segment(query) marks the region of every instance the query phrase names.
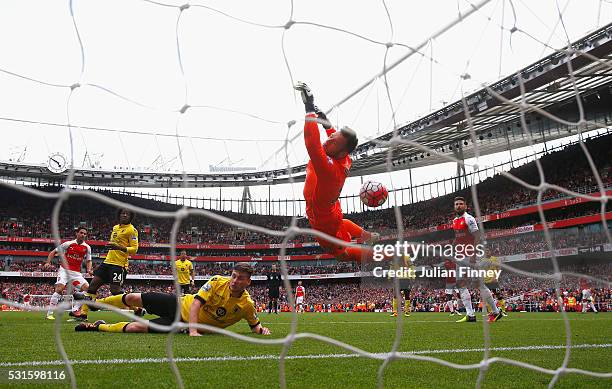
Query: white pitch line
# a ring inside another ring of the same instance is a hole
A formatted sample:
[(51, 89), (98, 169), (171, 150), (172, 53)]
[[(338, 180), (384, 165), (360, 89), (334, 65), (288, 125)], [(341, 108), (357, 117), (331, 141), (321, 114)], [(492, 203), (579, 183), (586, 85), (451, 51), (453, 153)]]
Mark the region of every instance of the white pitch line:
[[(241, 356), (206, 357), (188, 358), (174, 358), (174, 362), (215, 362), (238, 361), (269, 360), (278, 360), (280, 356), (273, 354), (267, 355)], [(70, 364), (77, 365), (102, 364), (135, 364), (158, 363), (166, 363), (170, 361), (168, 358), (138, 358), (134, 359), (109, 359), (87, 360), (72, 360)], [(401, 355), (414, 355), (455, 353), (484, 352), (484, 348), (472, 348), (470, 349), (444, 349), (422, 350), (407, 352), (400, 352)], [(490, 351), (542, 350), (565, 349), (566, 345), (535, 345), (533, 346), (497, 347), (489, 348)], [(0, 367), (44, 366), (64, 365), (64, 361), (60, 360), (53, 360), (51, 361), (2, 362), (1, 361)], [(356, 358), (361, 356), (357, 354), (311, 354), (309, 355), (297, 355), (287, 356), (286, 359), (316, 359), (339, 358)], [(612, 344), (582, 344), (571, 346), (571, 349), (611, 348)], [(374, 355), (380, 359), (384, 359), (389, 353), (375, 353)]]
[[(323, 324), (396, 324), (397, 320), (395, 319), (391, 319), (387, 321), (331, 321), (309, 322), (303, 322), (298, 320), (298, 325)], [(403, 318), (403, 324), (410, 323), (455, 323), (456, 317), (449, 320), (412, 320), (409, 318)], [(543, 319), (528, 319), (518, 318), (517, 321), (563, 321), (563, 318)], [(274, 325), (278, 324), (285, 325), (289, 325), (293, 323), (289, 322), (271, 322), (264, 323), (267, 325)], [(570, 317), (569, 321), (600, 321), (593, 319), (571, 319)], [(506, 319), (502, 322), (506, 322), (513, 319)], [(489, 319), (486, 316), (484, 320)]]

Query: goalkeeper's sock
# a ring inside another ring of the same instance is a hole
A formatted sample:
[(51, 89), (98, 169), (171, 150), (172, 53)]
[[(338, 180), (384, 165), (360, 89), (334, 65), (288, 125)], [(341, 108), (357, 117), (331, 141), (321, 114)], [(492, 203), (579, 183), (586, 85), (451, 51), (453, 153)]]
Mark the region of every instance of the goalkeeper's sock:
[(106, 332), (117, 333), (125, 332), (125, 327), (131, 322), (117, 322), (119, 323), (107, 324), (100, 324), (98, 328), (98, 331), (102, 332)]
[(466, 310), (467, 317), (468, 316), (474, 316), (474, 311), (472, 305), (471, 296), (469, 290), (466, 288), (462, 288), (461, 287), (460, 292), (461, 299)]
[(129, 307), (125, 304), (124, 299), (125, 294), (119, 294), (100, 299), (96, 301), (102, 303), (103, 303), (119, 308), (125, 308)]
[[(85, 303), (81, 306), (81, 313), (87, 315), (90, 309), (88, 305)], [(85, 295), (87, 297), (92, 301), (96, 301), (97, 293), (92, 293), (86, 292)]]
[(490, 309), (489, 313), (492, 313), (496, 315), (499, 313), (499, 309), (498, 309), (494, 298), (493, 297), (491, 292), (488, 287), (484, 286), (481, 286), (480, 289), (481, 298), (484, 300)]

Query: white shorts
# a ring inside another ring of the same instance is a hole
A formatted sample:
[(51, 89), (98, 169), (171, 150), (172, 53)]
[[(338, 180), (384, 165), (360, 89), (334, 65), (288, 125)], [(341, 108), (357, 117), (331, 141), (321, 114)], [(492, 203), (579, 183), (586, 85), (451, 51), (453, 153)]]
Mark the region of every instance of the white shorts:
[(304, 297), (302, 296), (298, 296), (300, 297), (296, 297), (296, 304), (302, 304), (303, 302)]
[(455, 285), (454, 285), (450, 288), (449, 289), (448, 285), (447, 283), (447, 288), (445, 290), (445, 294), (449, 295), (453, 295), (453, 293), (458, 293), (458, 289), (454, 288)]
[(67, 270), (62, 267), (60, 267), (58, 271), (57, 276), (56, 284), (66, 285), (70, 282), (75, 288), (82, 289), (83, 284), (87, 284), (87, 282), (81, 273), (76, 271)]

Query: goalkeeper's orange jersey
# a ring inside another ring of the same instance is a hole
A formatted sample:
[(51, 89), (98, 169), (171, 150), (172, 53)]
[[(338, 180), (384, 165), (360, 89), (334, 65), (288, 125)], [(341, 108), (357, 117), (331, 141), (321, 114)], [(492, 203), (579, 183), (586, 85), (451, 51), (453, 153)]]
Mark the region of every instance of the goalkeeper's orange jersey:
[[(348, 155), (340, 159), (333, 159), (326, 154), (321, 142), (318, 124), (316, 121), (305, 121), (304, 136), (306, 148), (310, 158), (306, 170), (306, 178), (303, 193), (306, 203), (306, 213), (312, 228), (325, 227), (331, 224), (337, 224), (341, 221), (343, 216), (341, 207), (338, 199), (345, 181), (348, 175), (352, 162)], [(306, 118), (317, 118), (315, 113), (306, 114)], [(334, 133), (334, 128), (326, 130), (328, 136)]]

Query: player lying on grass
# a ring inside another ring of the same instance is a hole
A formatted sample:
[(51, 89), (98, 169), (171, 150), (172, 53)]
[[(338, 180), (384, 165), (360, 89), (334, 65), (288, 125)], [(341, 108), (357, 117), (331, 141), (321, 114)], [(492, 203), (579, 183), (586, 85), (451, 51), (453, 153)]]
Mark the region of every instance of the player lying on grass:
[[(356, 148), (358, 141), (355, 131), (346, 126), (338, 132), (331, 125), (324, 114), (314, 104), (314, 97), (309, 87), (304, 83), (298, 83), (294, 88), (300, 91), (306, 112), (306, 119), (304, 127), (304, 136), (306, 148), (310, 159), (307, 165), (305, 182), (303, 194), (306, 202), (306, 212), (310, 225), (314, 229), (348, 242), (353, 238), (359, 238), (365, 242), (371, 242), (377, 240), (378, 234), (368, 232), (348, 219), (344, 219), (339, 199), (340, 194), (351, 167), (352, 162), (349, 154)], [(320, 238), (315, 237), (322, 248), (340, 260), (359, 262), (372, 257), (371, 250), (355, 247), (344, 247)], [(321, 143), (317, 118), (321, 119), (329, 139)]]
[[(269, 335), (271, 330), (262, 326), (256, 313), (254, 303), (246, 289), (250, 285), (253, 268), (247, 263), (237, 263), (234, 267), (230, 278), (219, 276), (213, 276), (195, 295), (189, 294), (182, 296), (178, 308), (176, 295), (172, 294), (152, 292), (148, 293), (130, 293), (107, 297), (96, 301), (120, 308), (135, 307), (144, 307), (147, 312), (159, 316), (149, 322), (168, 326), (174, 322), (177, 309), (180, 309), (179, 320), (190, 324), (188, 331), (190, 336), (198, 336), (205, 331), (199, 330), (191, 325), (198, 323), (224, 328), (234, 324), (243, 319), (247, 320), (252, 332), (263, 335)], [(170, 332), (157, 330), (145, 323), (135, 322), (120, 322), (112, 324), (106, 324), (103, 320), (99, 320), (94, 323), (82, 323), (74, 327), (76, 331), (157, 333)]]

